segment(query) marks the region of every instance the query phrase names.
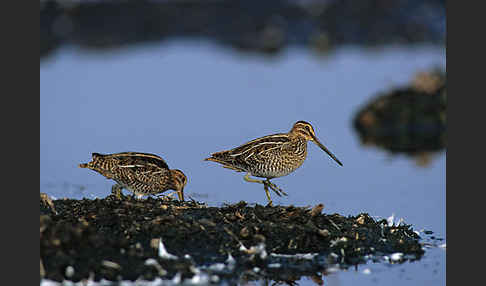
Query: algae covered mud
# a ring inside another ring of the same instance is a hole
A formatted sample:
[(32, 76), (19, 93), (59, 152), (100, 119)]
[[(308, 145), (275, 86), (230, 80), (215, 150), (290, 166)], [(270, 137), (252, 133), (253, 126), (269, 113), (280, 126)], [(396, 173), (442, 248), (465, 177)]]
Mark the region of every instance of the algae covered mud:
[(325, 207), (321, 204), (311, 207), (249, 205), (245, 202), (219, 207), (211, 207), (195, 201), (181, 202), (169, 199), (157, 199), (151, 198), (141, 201), (128, 197), (120, 200), (111, 195), (103, 199), (60, 199), (48, 204), (49, 199), (41, 196), (40, 243), (41, 281), (118, 281), (163, 281), (195, 283), (238, 283), (244, 281), (266, 279), (278, 281), (294, 281), (305, 275), (318, 280), (316, 273), (349, 268), (371, 260), (399, 263), (421, 259), (425, 251), (418, 232), (409, 225), (389, 219), (376, 219), (365, 213), (348, 216), (324, 213)]

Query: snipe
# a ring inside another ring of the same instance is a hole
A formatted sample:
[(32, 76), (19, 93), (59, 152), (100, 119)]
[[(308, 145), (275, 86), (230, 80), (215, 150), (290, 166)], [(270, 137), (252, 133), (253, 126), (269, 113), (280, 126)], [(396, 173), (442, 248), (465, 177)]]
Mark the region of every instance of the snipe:
[(119, 198), (123, 188), (127, 189), (139, 198), (145, 195), (153, 195), (160, 194), (168, 190), (175, 190), (180, 201), (184, 201), (184, 195), (183, 190), (187, 182), (187, 178), (182, 171), (175, 169), (170, 169), (165, 161), (160, 157), (153, 154), (133, 152), (121, 152), (123, 153), (107, 154), (92, 153), (92, 162), (80, 164), (79, 167), (93, 170), (99, 173), (108, 179), (112, 179), (117, 182), (112, 188), (112, 192)]
[[(288, 175), (302, 165), (306, 158), (307, 154), (307, 141), (311, 141), (315, 143), (340, 165), (342, 164), (318, 139), (311, 124), (304, 121), (297, 121), (289, 132), (265, 136), (248, 142), (234, 149), (213, 153), (210, 158), (204, 159), (207, 161), (213, 161), (221, 164), (225, 167), (240, 172), (246, 172), (244, 179), (249, 182), (254, 182), (263, 184), (270, 205), (272, 205), (272, 200), (268, 188), (272, 189), (278, 196), (288, 195), (269, 180), (271, 179)], [(249, 177), (250, 175), (262, 178), (266, 178), (266, 180), (258, 180)]]

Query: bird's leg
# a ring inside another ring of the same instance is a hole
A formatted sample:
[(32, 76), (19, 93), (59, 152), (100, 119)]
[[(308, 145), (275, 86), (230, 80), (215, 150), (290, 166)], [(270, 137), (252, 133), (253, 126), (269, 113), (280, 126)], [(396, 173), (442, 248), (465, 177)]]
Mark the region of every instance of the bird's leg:
[(283, 191), (283, 190), (278, 187), (268, 179), (266, 180), (266, 184), (268, 184), (268, 185), (277, 195), (281, 196), (283, 195), (288, 196), (288, 194)]
[(144, 194), (141, 194), (132, 192), (129, 197), (130, 197), (130, 200), (138, 201), (136, 202), (142, 201)]
[(260, 183), (264, 185), (264, 189), (266, 193), (266, 195), (269, 201), (269, 205), (271, 206), (273, 205), (272, 200), (270, 194), (268, 190), (268, 185), (267, 181), (255, 179), (253, 179), (249, 177), (250, 173), (248, 173), (244, 176), (244, 180), (248, 182), (251, 182)]
[(130, 190), (131, 193), (130, 197), (132, 200), (141, 201), (144, 194), (134, 192)]
[(266, 183), (262, 180), (254, 179), (253, 179), (249, 177), (250, 173), (248, 173), (244, 176), (244, 180), (248, 182), (252, 182), (264, 184)]
[[(177, 193), (179, 201), (183, 202), (184, 200), (184, 195), (183, 190), (179, 190), (181, 191), (177, 191)], [(174, 194), (173, 192), (172, 194)]]
[(264, 189), (266, 193), (266, 195), (269, 201), (268, 205), (271, 206), (273, 206), (273, 203), (268, 189), (268, 185), (266, 184), (264, 184)]
[(184, 196), (182, 192), (177, 192), (178, 197), (179, 201), (183, 202), (184, 200)]
[(121, 200), (124, 196), (122, 192), (123, 187), (121, 185), (117, 184), (116, 184), (112, 186), (111, 194), (115, 196), (118, 200)]

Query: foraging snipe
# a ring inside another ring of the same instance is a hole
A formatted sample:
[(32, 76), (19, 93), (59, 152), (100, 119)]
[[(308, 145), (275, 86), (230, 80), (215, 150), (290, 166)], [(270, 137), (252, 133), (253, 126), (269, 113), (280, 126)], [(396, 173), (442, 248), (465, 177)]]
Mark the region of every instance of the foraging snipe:
[(123, 188), (127, 189), (139, 198), (145, 195), (154, 195), (162, 193), (168, 190), (176, 190), (180, 201), (184, 201), (184, 195), (183, 190), (187, 182), (187, 178), (182, 171), (175, 169), (170, 169), (165, 161), (160, 157), (156, 155), (146, 153), (130, 152), (121, 152), (123, 153), (107, 154), (92, 153), (92, 161), (88, 163), (80, 164), (79, 167), (92, 169), (109, 179), (114, 179), (117, 183), (112, 188), (112, 192), (119, 197)]
[[(268, 188), (269, 186), (278, 196), (288, 195), (270, 181), (270, 179), (285, 176), (292, 172), (302, 165), (307, 155), (307, 141), (311, 141), (315, 143), (340, 165), (343, 165), (317, 138), (313, 129), (312, 125), (304, 121), (298, 121), (293, 126), (291, 130), (287, 133), (283, 133), (266, 136), (250, 141), (236, 148), (211, 154), (211, 157), (204, 160), (209, 161), (213, 161), (221, 164), (225, 167), (240, 172), (248, 172), (243, 178), (249, 182), (254, 182), (263, 184), (270, 206), (272, 202)], [(258, 180), (250, 178), (250, 175), (257, 177), (266, 178), (266, 180)]]

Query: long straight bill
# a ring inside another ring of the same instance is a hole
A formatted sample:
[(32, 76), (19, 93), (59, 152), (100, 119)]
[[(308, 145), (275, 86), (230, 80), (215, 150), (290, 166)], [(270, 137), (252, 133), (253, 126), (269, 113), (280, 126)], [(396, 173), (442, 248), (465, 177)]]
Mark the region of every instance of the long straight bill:
[(326, 147), (314, 136), (313, 135), (314, 141), (322, 150), (323, 150), (333, 159), (341, 166), (343, 166), (343, 165)]

